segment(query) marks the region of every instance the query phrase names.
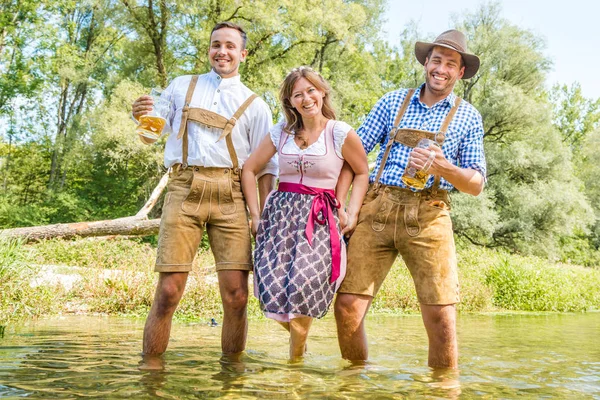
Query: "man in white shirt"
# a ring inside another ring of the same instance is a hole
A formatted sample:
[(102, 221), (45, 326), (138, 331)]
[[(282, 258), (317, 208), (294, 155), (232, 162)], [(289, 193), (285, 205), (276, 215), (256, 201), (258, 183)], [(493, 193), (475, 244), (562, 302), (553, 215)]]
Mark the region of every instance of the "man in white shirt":
[[(241, 167), (251, 153), (269, 131), (272, 121), (270, 109), (262, 99), (258, 98), (240, 81), (239, 65), (246, 57), (246, 35), (242, 28), (232, 23), (218, 23), (213, 29), (208, 56), (212, 69), (209, 73), (198, 76), (183, 76), (175, 78), (161, 95), (171, 101), (171, 110), (166, 129), (173, 131), (166, 143), (164, 162), (171, 172), (162, 214), (155, 270), (160, 273), (154, 300), (144, 330), (143, 351), (148, 369), (156, 366), (156, 356), (164, 353), (167, 347), (173, 315), (183, 294), (188, 275), (205, 227), (215, 259), (224, 312), (221, 343), (223, 354), (239, 354), (245, 347), (247, 328), (248, 275), (252, 268), (250, 233), (245, 204), (240, 185)], [(260, 196), (263, 201), (273, 187), (277, 168), (276, 160), (272, 160), (257, 176)], [(132, 112), (136, 119), (152, 110), (152, 97), (143, 95), (133, 103)]]

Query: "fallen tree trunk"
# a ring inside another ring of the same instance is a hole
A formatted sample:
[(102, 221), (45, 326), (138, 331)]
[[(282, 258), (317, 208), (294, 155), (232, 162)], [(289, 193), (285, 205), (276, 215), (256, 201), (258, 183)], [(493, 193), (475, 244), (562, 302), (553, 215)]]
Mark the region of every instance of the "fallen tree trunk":
[(160, 219), (149, 220), (144, 218), (133, 217), (119, 218), (121, 219), (87, 222), (71, 223), (9, 229), (0, 231), (0, 236), (19, 237), (24, 239), (28, 242), (52, 238), (60, 238), (67, 239), (77, 237), (120, 235), (141, 236), (153, 235), (159, 232)]
[(159, 229), (160, 219), (147, 220), (147, 215), (156, 203), (162, 192), (166, 186), (168, 181), (168, 174), (164, 174), (158, 184), (154, 189), (150, 197), (146, 203), (135, 216), (121, 218), (110, 220), (71, 223), (29, 227), (0, 230), (0, 236), (22, 238), (28, 242), (52, 238), (60, 238), (67, 239), (77, 237), (92, 237), (121, 235), (134, 236), (145, 236), (157, 234)]

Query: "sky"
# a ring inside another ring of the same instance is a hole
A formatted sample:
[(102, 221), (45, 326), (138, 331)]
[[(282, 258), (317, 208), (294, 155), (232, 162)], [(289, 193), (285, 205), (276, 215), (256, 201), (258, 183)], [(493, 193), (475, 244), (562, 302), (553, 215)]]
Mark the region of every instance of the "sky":
[[(545, 54), (553, 63), (551, 71), (548, 75), (547, 87), (551, 87), (555, 83), (570, 85), (575, 82), (579, 82), (584, 96), (593, 99), (600, 98), (600, 75), (598, 71), (600, 64), (600, 2), (589, 0), (554, 1), (550, 0), (500, 0), (501, 16), (516, 26), (530, 31), (545, 40), (546, 46)], [(434, 0), (409, 1), (404, 0), (388, 0), (387, 21), (383, 28), (385, 32), (384, 37), (393, 45), (399, 45), (399, 35), (409, 21), (416, 21), (420, 32), (433, 37), (446, 30), (453, 28), (452, 15), (463, 15), (467, 12), (473, 12), (486, 2), (479, 0), (460, 0), (456, 1)]]

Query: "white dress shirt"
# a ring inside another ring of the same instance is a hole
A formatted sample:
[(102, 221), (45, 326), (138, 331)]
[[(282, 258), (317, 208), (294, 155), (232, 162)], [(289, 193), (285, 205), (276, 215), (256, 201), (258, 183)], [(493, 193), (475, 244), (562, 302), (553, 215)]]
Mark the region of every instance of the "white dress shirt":
[[(190, 104), (190, 108), (201, 108), (212, 111), (229, 119), (253, 92), (242, 83), (239, 75), (231, 78), (222, 78), (212, 70), (210, 72), (199, 76)], [(251, 152), (257, 148), (264, 137), (268, 134), (272, 124), (272, 115), (268, 106), (261, 98), (256, 98), (237, 121), (231, 133), (240, 168), (248, 158)], [(228, 151), (225, 138), (217, 141), (223, 130), (217, 128), (213, 128), (188, 120), (188, 164), (197, 166), (210, 167), (231, 168), (233, 164)], [(171, 99), (171, 112), (165, 129), (172, 132), (168, 138), (165, 149), (164, 163), (167, 168), (177, 163), (182, 163), (182, 139), (176, 139), (180, 128), (182, 114), (187, 92), (192, 75), (176, 77), (164, 91), (162, 96)], [(259, 177), (267, 173), (277, 175), (278, 170), (277, 160), (275, 156), (256, 177)]]

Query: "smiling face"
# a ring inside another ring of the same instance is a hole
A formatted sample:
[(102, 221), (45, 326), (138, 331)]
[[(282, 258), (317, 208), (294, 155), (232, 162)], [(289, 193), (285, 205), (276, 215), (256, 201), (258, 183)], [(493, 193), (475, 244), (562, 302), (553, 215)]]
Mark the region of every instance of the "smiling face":
[(292, 107), (296, 109), (303, 119), (308, 118), (313, 118), (322, 115), (323, 98), (325, 97), (325, 93), (314, 86), (308, 79), (302, 77), (297, 80), (293, 87), (289, 100)]
[(239, 64), (245, 60), (248, 51), (244, 47), (243, 40), (239, 31), (231, 28), (222, 28), (213, 32), (211, 36), (211, 42), (209, 50), (209, 57), (210, 63), (215, 72), (223, 78), (229, 78), (238, 75)]
[(430, 56), (426, 58), (424, 66), (425, 72), (426, 89), (433, 98), (440, 100), (448, 96), (452, 91), (457, 80), (462, 78), (465, 69), (463, 65), (461, 68), (461, 55), (456, 51), (443, 47), (436, 46), (432, 50)]

